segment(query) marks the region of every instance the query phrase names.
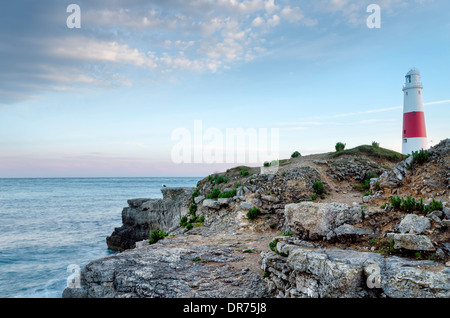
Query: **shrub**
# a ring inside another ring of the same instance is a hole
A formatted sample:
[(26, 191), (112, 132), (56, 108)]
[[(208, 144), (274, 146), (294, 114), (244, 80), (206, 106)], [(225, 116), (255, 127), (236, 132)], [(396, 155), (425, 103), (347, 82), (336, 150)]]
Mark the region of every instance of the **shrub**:
[(192, 201), (194, 201), (194, 198), (198, 196), (199, 196), (199, 194), (197, 190), (195, 190), (192, 195)]
[(217, 185), (219, 184), (228, 182), (228, 178), (222, 176), (217, 174), (216, 173), (213, 177), (209, 178), (210, 182)]
[(167, 235), (168, 237), (168, 233), (160, 231), (161, 230), (153, 230), (151, 233), (150, 237), (149, 244), (153, 244), (160, 240), (160, 239), (164, 239)]
[(317, 199), (317, 194), (312, 194), (310, 198), (313, 202), (314, 201)]
[(193, 227), (192, 223), (187, 223), (186, 225), (186, 229), (189, 230), (193, 228)]
[(314, 181), (313, 188), (316, 194), (320, 195), (324, 193), (325, 191), (323, 183), (319, 181), (315, 182)]
[(240, 174), (241, 176), (245, 176), (249, 175), (249, 171), (246, 169), (241, 169)]
[(197, 205), (195, 204), (191, 204), (189, 208), (189, 214), (194, 215), (195, 215), (195, 214), (197, 210)]
[(341, 142), (337, 142), (335, 146), (335, 148), (337, 152), (342, 151), (345, 149), (346, 144), (345, 144)]
[(260, 210), (259, 209), (254, 207), (255, 208), (250, 209), (247, 213), (247, 217), (251, 220), (255, 219), (256, 218), (257, 218), (260, 213)]
[(424, 205), (423, 210), (424, 213), (428, 213), (437, 210), (442, 210), (443, 208), (443, 206), (441, 202), (436, 200), (432, 199), (432, 202), (428, 205)]
[(396, 209), (400, 209), (401, 201), (400, 197), (399, 196), (395, 196), (391, 198), (391, 203), (392, 207), (394, 207)]
[(221, 193), (220, 190), (221, 189), (215, 188), (214, 188), (211, 194), (206, 197), (209, 199), (217, 199)]
[(236, 194), (236, 188), (234, 189), (233, 190), (221, 193), (218, 196), (218, 198), (231, 198), (235, 196)]
[(374, 149), (378, 149), (379, 147), (379, 143), (374, 141), (372, 142), (372, 146)]
[(400, 210), (411, 213), (412, 212), (417, 210), (418, 211), (422, 211), (423, 209), (423, 200), (422, 198), (420, 202), (415, 202), (417, 201), (413, 198), (409, 196), (405, 199), (401, 199)]
[(413, 160), (413, 164), (421, 164), (425, 163), (428, 159), (428, 151), (422, 149), (419, 151), (414, 151), (412, 152)]
[(185, 224), (186, 226), (188, 220), (187, 216), (183, 216), (180, 221), (180, 225), (181, 227), (185, 227)]
[(300, 152), (296, 151), (291, 155), (291, 158), (296, 158), (301, 156)]

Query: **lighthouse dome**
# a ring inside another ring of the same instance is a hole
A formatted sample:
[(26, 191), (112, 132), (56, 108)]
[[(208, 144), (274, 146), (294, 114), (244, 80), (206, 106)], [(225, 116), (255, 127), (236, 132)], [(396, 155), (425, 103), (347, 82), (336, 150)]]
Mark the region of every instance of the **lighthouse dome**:
[(412, 75), (420, 75), (420, 73), (416, 68), (413, 68), (406, 74), (407, 76)]

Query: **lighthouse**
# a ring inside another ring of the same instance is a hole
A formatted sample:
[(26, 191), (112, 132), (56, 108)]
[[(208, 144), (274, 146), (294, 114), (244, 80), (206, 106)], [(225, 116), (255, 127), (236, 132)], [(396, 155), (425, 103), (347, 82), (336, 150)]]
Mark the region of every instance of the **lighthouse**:
[(422, 95), (423, 86), (420, 80), (420, 72), (414, 68), (406, 74), (406, 82), (403, 88), (404, 95), (403, 118), (403, 128), (402, 149), (402, 153), (406, 155), (410, 154), (414, 151), (424, 150), (428, 149), (425, 121), (423, 102)]

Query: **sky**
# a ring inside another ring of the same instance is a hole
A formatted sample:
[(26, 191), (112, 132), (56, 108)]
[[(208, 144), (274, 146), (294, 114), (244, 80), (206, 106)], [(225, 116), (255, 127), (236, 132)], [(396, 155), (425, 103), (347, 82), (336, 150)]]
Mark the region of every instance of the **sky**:
[[(401, 152), (403, 89), (406, 73), (415, 66), (421, 73), (428, 140), (430, 147), (449, 136), (450, 100), (450, 2), (445, 0), (323, 0), (311, 1), (269, 0), (166, 0), (162, 1), (126, 0), (50, 0), (42, 1), (19, 0), (0, 2), (0, 178), (19, 177), (117, 177), (204, 176), (239, 165), (260, 166), (267, 160), (288, 158), (295, 150), (304, 155), (334, 151), (335, 142), (343, 142), (349, 148), (375, 141), (385, 148)], [(373, 4), (378, 5), (380, 16), (367, 8)]]

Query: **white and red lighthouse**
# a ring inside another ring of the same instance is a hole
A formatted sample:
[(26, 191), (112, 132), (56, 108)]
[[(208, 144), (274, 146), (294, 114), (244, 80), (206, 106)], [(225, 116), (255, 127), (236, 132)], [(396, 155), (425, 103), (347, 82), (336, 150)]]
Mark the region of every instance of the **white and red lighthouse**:
[(406, 74), (406, 82), (403, 88), (404, 96), (403, 119), (403, 129), (402, 152), (404, 154), (410, 154), (414, 151), (424, 150), (428, 149), (423, 102), (422, 95), (423, 86), (420, 80), (420, 72), (414, 68)]

